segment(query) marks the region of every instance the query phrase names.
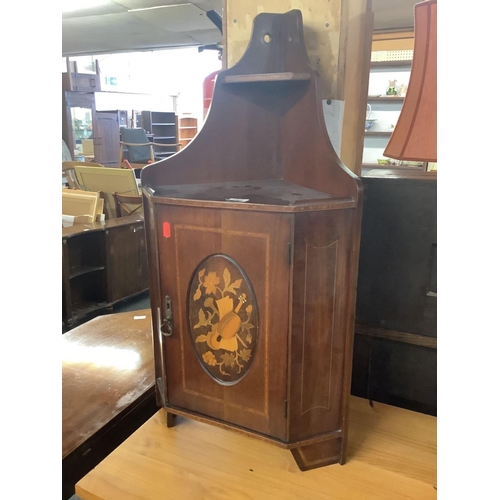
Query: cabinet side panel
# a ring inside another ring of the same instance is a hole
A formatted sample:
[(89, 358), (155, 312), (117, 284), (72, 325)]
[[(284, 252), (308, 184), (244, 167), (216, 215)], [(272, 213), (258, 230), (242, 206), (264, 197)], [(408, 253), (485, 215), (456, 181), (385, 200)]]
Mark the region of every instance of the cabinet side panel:
[[(305, 256), (303, 301), (304, 301), (302, 323), (303, 327), (302, 335), (301, 413), (302, 415), (316, 408), (322, 408), (328, 410), (331, 406), (331, 379), (333, 350), (335, 283), (338, 239), (331, 243), (324, 246), (316, 247), (306, 241)], [(314, 334), (314, 339), (307, 338)]]
[(348, 245), (347, 218), (344, 211), (327, 212), (297, 215), (295, 221), (295, 239), (292, 326), (291, 338), (290, 441), (295, 441), (335, 431), (341, 429), (343, 371), (347, 322), (346, 313), (346, 292), (348, 273)]

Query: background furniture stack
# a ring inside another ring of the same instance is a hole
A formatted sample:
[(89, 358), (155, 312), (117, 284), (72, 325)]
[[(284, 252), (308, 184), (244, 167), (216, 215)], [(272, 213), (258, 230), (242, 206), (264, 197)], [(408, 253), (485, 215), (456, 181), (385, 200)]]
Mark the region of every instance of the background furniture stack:
[(117, 216), (115, 206), (114, 193), (136, 196), (140, 194), (139, 182), (136, 176), (136, 171), (130, 169), (108, 168), (74, 164), (73, 169), (78, 183), (79, 189), (97, 192), (101, 193), (106, 211), (107, 219), (113, 219)]

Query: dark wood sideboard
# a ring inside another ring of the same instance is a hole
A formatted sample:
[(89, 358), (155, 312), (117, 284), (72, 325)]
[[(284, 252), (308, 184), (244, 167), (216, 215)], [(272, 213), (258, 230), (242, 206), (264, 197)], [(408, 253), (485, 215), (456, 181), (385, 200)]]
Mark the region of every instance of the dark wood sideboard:
[(372, 172), (364, 179), (364, 205), (361, 236), (352, 381), (352, 391), (354, 395), (434, 415), (437, 414), (437, 178), (435, 174), (410, 175), (404, 173)]
[(143, 216), (129, 216), (109, 220), (102, 223), (80, 224), (62, 229), (62, 273), (63, 321), (66, 327), (70, 328), (82, 321), (124, 299), (131, 297), (147, 290), (148, 286), (147, 262)]

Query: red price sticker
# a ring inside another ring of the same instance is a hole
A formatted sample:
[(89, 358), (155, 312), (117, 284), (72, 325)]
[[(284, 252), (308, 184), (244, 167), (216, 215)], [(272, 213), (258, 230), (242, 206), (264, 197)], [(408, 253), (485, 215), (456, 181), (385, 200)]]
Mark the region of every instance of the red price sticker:
[(171, 235), (171, 227), (169, 222), (164, 222), (163, 225), (163, 235), (165, 238), (169, 238)]

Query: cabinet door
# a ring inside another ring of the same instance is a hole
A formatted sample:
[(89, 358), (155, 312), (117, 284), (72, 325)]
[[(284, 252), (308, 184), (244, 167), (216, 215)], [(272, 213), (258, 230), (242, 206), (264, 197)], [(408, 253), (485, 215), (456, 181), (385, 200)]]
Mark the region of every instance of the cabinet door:
[(142, 221), (137, 222), (125, 225), (112, 227), (106, 230), (107, 264), (108, 294), (108, 302), (112, 303), (138, 293), (148, 288), (147, 275), (147, 261), (145, 245), (144, 225)]
[(285, 404), (286, 394), (290, 219), (288, 215), (229, 210), (157, 205), (156, 214), (158, 237), (162, 318), (166, 318), (166, 300), (171, 300), (172, 324), (171, 335), (164, 337), (163, 343), (168, 405), (197, 413), (281, 439), (285, 438)]
[(119, 143), (120, 139), (119, 124), (119, 117), (117, 113), (110, 113), (96, 112), (96, 120), (94, 132), (94, 144), (95, 162), (107, 166), (117, 166), (119, 159)]

